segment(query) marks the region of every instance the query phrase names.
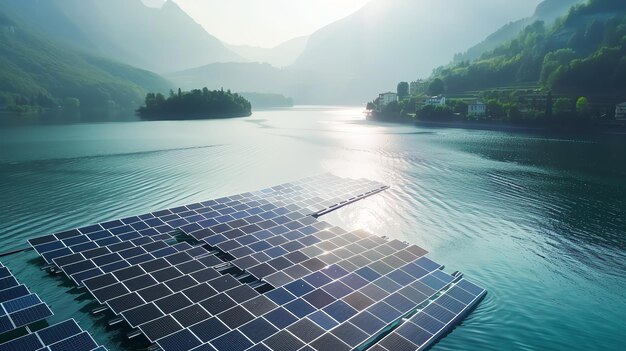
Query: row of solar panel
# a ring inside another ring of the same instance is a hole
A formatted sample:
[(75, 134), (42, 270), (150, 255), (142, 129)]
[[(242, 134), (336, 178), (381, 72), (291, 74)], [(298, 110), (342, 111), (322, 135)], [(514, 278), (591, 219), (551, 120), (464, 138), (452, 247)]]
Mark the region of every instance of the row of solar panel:
[[(126, 268), (141, 263), (176, 253), (182, 251), (188, 251), (187, 253), (196, 257), (209, 254), (206, 250), (200, 247), (193, 247), (189, 244), (185, 242), (169, 245), (163, 241), (153, 241), (141, 245), (133, 246), (119, 250), (110, 249), (94, 257), (84, 258), (66, 256), (55, 261), (58, 267), (73, 280), (80, 287), (84, 280), (102, 275), (103, 274)], [(222, 261), (213, 256), (214, 265), (222, 263)]]
[[(52, 260), (79, 284), (84, 279), (102, 274), (102, 270), (98, 269), (92, 261), (106, 262), (108, 266), (103, 271), (110, 271), (115, 268), (120, 268), (119, 264), (122, 257), (127, 258), (138, 256), (140, 253), (145, 255), (136, 258), (134, 261), (151, 258), (142, 248), (128, 243), (115, 243), (103, 248), (93, 249), (65, 256), (58, 257)], [(242, 228), (250, 232), (256, 231), (274, 226), (279, 226), (273, 230), (275, 234), (289, 230), (286, 226), (281, 226), (270, 220), (266, 220), (259, 225), (251, 224)], [(236, 223), (230, 222), (231, 223), (222, 225), (223, 230), (228, 230), (231, 235), (233, 231), (239, 230)], [(303, 215), (296, 212), (292, 214), (302, 222), (307, 223), (311, 223), (316, 221), (311, 217), (305, 217), (301, 218)], [(259, 238), (253, 238), (250, 234), (247, 237), (240, 240), (249, 239), (256, 240), (257, 245), (252, 247), (258, 249), (264, 245), (268, 245), (268, 243), (258, 242)], [(148, 237), (135, 238), (130, 241), (137, 244), (153, 241)], [(235, 255), (235, 257), (252, 252), (246, 247), (231, 253)], [(278, 222), (282, 223), (292, 220), (285, 216), (277, 217)], [(309, 234), (315, 228), (307, 227), (300, 230)], [(239, 227), (249, 223), (244, 220), (237, 220)], [(298, 222), (293, 221), (286, 224), (296, 224), (297, 227), (304, 225)], [(145, 244), (145, 246), (160, 248), (159, 246)], [(228, 252), (227, 247), (223, 246), (219, 248)], [(268, 235), (272, 233), (264, 232), (266, 233), (259, 233), (259, 236), (263, 234)], [(255, 262), (248, 259), (248, 263)], [(247, 248), (248, 252), (241, 251)], [(305, 235), (300, 232), (300, 236)], [(119, 254), (114, 252), (119, 250)], [(215, 236), (211, 237), (214, 241)], [(299, 234), (294, 232), (291, 234)]]
[[(375, 183), (368, 183), (369, 190), (356, 183), (345, 198), (332, 197), (315, 191), (302, 195), (314, 182), (305, 181), (303, 185), (291, 184), (153, 213), (146, 215), (100, 225), (100, 230), (106, 227), (117, 228), (144, 220), (159, 219), (152, 225), (169, 225), (233, 256), (235, 266), (279, 288), (262, 295), (230, 276), (223, 276), (205, 265), (202, 277), (194, 277), (198, 259), (186, 256), (180, 263), (173, 255), (129, 266), (85, 281), (85, 285), (100, 302), (106, 302), (115, 313), (120, 313), (131, 326), (137, 326), (152, 341), (156, 341), (165, 351), (199, 349), (241, 350), (254, 346), (260, 349), (297, 349), (307, 344), (315, 350), (349, 349), (362, 343), (420, 305), (428, 304), (429, 298), (456, 279), (438, 270), (439, 265), (423, 257), (425, 250), (396, 241), (389, 241), (363, 232), (349, 233), (307, 216), (314, 208), (337, 207), (385, 188)], [(84, 257), (79, 261), (67, 258), (58, 258), (63, 270), (77, 274), (99, 268), (98, 263)], [(440, 312), (448, 309), (431, 303), (423, 311), (430, 307)], [(77, 230), (81, 233), (99, 229), (91, 226)], [(338, 185), (344, 181), (338, 178), (326, 181)], [(183, 283), (171, 284), (178, 279)]]
[(6, 333), (15, 329), (23, 327), (51, 316), (52, 312), (46, 304), (41, 301), (37, 295), (29, 292), (27, 288), (19, 283), (7, 268), (0, 264), (0, 334)]
[[(179, 314), (179, 316), (184, 314), (181, 314), (183, 313)], [(148, 314), (143, 314), (146, 315)], [(95, 280), (97, 280), (96, 278)], [(88, 283), (87, 282), (87, 284), (88, 284)], [(139, 311), (139, 310), (138, 309), (138, 311)]]
[[(260, 304), (235, 306), (228, 310), (235, 319), (225, 319), (218, 316), (188, 329), (193, 335), (186, 330), (157, 341), (164, 350), (183, 350), (180, 345), (180, 339), (193, 340), (195, 346), (208, 341), (217, 349), (240, 350), (262, 342), (271, 349), (280, 349), (280, 345), (290, 345), (288, 349), (297, 349), (308, 343), (310, 347), (320, 350), (352, 349), (369, 338), (433, 295), (453, 278), (438, 270), (439, 265), (425, 258), (421, 258), (417, 261), (435, 272), (429, 275), (428, 270), (415, 263), (407, 265), (384, 276), (370, 268), (362, 268), (352, 273), (334, 265), (267, 293), (262, 298), (270, 300)], [(416, 276), (426, 274), (422, 279), (402, 288), (400, 284), (412, 280), (405, 271), (411, 272)], [(212, 330), (219, 330), (222, 334), (214, 334)]]
[(463, 318), (471, 309), (486, 294), (485, 290), (466, 280), (460, 280), (432, 303), (405, 321), (402, 325), (386, 336), (370, 350), (375, 351), (408, 351), (425, 350)]
[(88, 332), (82, 330), (75, 320), (71, 319), (66, 321), (50, 326), (7, 342), (0, 345), (0, 351), (26, 351), (30, 350), (49, 351), (107, 351), (104, 347), (100, 346), (96, 343)]
[[(52, 316), (52, 312), (46, 304), (42, 302), (36, 294), (32, 294), (25, 285), (19, 284), (8, 268), (0, 264), (0, 334), (5, 333), (23, 327), (28, 326)], [(25, 335), (0, 344), (0, 351), (19, 351), (34, 350), (63, 351), (68, 350), (77, 351), (106, 350), (102, 347), (99, 347), (88, 333), (83, 331), (74, 320), (69, 320)], [(6, 339), (7, 335), (2, 337)]]
[[(338, 243), (338, 238), (332, 236), (337, 235), (331, 232), (324, 232), (324, 238), (328, 239), (333, 238), (331, 239)], [(392, 249), (391, 253), (388, 248), (387, 250), (378, 253), (378, 258), (385, 256), (385, 254), (390, 254), (394, 251)], [(357, 246), (352, 248), (354, 250), (362, 252), (365, 248), (357, 243)], [(347, 239), (343, 239), (342, 243), (346, 243), (351, 242), (356, 238), (352, 237), (348, 237)], [(405, 247), (406, 245), (403, 244), (399, 242), (396, 242), (395, 245), (399, 245), (398, 249)], [(368, 235), (366, 236), (370, 236), (373, 238), (379, 238), (377, 237), (369, 235)], [(327, 249), (332, 249), (329, 247), (324, 247)], [(383, 239), (382, 242), (386, 242)], [(334, 247), (337, 248), (336, 244)], [(331, 257), (333, 256), (329, 256), (327, 257)], [(370, 240), (372, 239), (367, 238)], [(339, 256), (334, 256), (337, 257)]]
[[(49, 262), (53, 258), (72, 253), (82, 251), (114, 242), (116, 236), (123, 240), (129, 240), (138, 236), (151, 236), (171, 232), (174, 228), (185, 227), (198, 222), (204, 227), (257, 214), (262, 210), (268, 211), (277, 207), (258, 197), (262, 202), (251, 200), (246, 203), (240, 201), (245, 198), (243, 194), (211, 201), (160, 211), (154, 213), (107, 222), (29, 240), (30, 244)], [(376, 189), (364, 188), (363, 192), (371, 192)], [(372, 184), (372, 187), (380, 187), (380, 184)], [(268, 196), (264, 192), (260, 191), (258, 193)], [(363, 196), (362, 192), (355, 196)], [(251, 192), (246, 194), (253, 196)], [(190, 229), (199, 227), (193, 226)]]

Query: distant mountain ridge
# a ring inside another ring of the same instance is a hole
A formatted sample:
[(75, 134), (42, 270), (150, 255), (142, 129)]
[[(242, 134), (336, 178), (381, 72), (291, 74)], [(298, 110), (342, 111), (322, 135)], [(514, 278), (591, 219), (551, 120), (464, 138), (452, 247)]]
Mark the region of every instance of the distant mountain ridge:
[(72, 99), (74, 106), (92, 107), (107, 106), (113, 104), (131, 108), (138, 106), (147, 90), (165, 91), (170, 88), (170, 83), (153, 73), (103, 58), (65, 44), (23, 23), (21, 18), (5, 8), (5, 2), (0, 2), (0, 104), (11, 105), (37, 105), (43, 107), (54, 107), (64, 104), (67, 99)]
[(167, 1), (159, 8), (148, 7), (139, 0), (2, 0), (3, 4), (20, 15), (31, 25), (50, 35), (103, 56), (124, 62), (131, 65), (160, 73), (173, 72), (200, 66), (215, 62), (242, 62), (246, 60), (225, 47), (219, 40), (208, 33), (186, 13), (172, 1)]
[(302, 53), (306, 47), (308, 40), (308, 36), (294, 38), (272, 48), (263, 48), (244, 45), (226, 45), (229, 49), (246, 59), (252, 62), (267, 63), (279, 68), (285, 67), (293, 64)]

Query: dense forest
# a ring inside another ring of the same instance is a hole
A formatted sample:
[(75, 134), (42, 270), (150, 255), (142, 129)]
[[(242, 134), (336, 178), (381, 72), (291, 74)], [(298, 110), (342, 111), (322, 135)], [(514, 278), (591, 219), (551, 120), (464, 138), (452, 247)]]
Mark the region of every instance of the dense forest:
[(112, 61), (80, 50), (61, 42), (56, 41), (45, 34), (23, 24), (18, 17), (3, 9), (3, 5), (0, 1), (0, 106), (18, 112), (37, 111), (41, 109), (62, 107), (73, 108), (108, 107), (114, 106), (126, 108), (136, 108), (147, 91), (167, 91), (169, 83), (156, 74)]
[(162, 93), (147, 93), (145, 100), (145, 105), (138, 109), (138, 114), (147, 119), (207, 119), (218, 118), (241, 117), (249, 116), (251, 113), (251, 106), (250, 102), (238, 94), (230, 91), (218, 90), (210, 90), (206, 87), (201, 90), (197, 89), (189, 91), (182, 91), (179, 89), (177, 94), (170, 90), (170, 95), (166, 98)]
[(626, 21), (626, 0), (592, 0), (587, 4), (574, 7), (567, 16), (558, 20), (551, 28), (546, 28), (543, 22), (537, 22), (525, 28), (518, 37), (502, 45), (472, 62), (458, 62), (454, 66), (438, 68), (434, 73), (434, 78), (440, 78), (444, 83), (448, 93), (478, 90), (538, 81), (544, 87), (559, 92), (583, 95), (592, 95), (602, 93), (614, 94), (626, 91)]

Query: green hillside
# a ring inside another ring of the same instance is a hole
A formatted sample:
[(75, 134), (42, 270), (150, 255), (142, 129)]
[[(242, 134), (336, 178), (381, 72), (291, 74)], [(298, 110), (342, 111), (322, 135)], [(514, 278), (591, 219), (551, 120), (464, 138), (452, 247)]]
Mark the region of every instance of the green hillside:
[(517, 85), (531, 82), (560, 93), (576, 95), (589, 95), (618, 96), (626, 91), (626, 21), (626, 2), (622, 0), (592, 0), (587, 4), (574, 7), (567, 16), (558, 20), (550, 29), (541, 22), (536, 22), (528, 27), (516, 38), (483, 55), (475, 61), (458, 63), (453, 66), (436, 70), (433, 78), (441, 78), (444, 82), (448, 93), (482, 90), (497, 87)]
[(75, 106), (77, 102), (83, 107), (93, 107), (117, 105), (124, 107), (138, 107), (147, 91), (165, 91), (170, 88), (169, 83), (156, 74), (121, 64), (86, 53), (57, 42), (46, 35), (24, 25), (20, 20), (4, 11), (0, 5), (0, 105), (36, 105), (42, 107), (51, 107), (70, 103)]

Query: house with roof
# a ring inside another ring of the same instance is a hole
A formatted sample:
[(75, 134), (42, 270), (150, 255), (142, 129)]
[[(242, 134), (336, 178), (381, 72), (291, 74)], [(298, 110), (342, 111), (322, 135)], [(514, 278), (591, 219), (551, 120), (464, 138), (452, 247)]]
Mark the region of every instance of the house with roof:
[(477, 100), (469, 104), (468, 105), (468, 117), (481, 117), (486, 116), (487, 112), (487, 106), (484, 102)]
[(429, 98), (425, 101), (425, 105), (440, 106), (445, 106), (446, 104), (446, 97), (442, 95), (437, 95), (439, 96), (433, 96)]
[(398, 101), (398, 97), (396, 93), (390, 92), (386, 92), (388, 93), (383, 93), (379, 94), (379, 107), (385, 106), (392, 102), (396, 102)]
[(616, 106), (615, 115), (615, 119), (618, 120), (626, 120), (626, 102), (624, 102), (617, 105)]

